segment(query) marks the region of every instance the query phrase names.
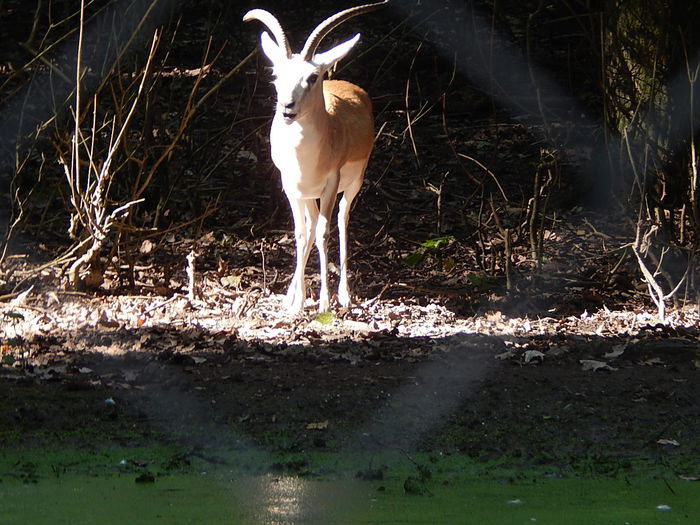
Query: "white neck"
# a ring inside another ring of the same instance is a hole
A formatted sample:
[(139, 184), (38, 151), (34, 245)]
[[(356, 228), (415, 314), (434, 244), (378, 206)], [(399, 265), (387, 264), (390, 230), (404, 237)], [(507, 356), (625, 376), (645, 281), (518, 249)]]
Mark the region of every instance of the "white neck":
[(331, 119), (325, 108), (325, 103), (323, 93), (320, 85), (318, 89), (313, 91), (305, 102), (303, 111), (294, 121), (285, 121), (280, 107), (277, 112), (273, 121), (271, 132), (271, 144), (273, 161), (280, 170), (284, 187), (290, 191), (296, 188), (300, 197), (316, 198), (320, 190), (318, 181), (327, 175), (329, 166), (327, 161), (332, 148), (331, 139)]

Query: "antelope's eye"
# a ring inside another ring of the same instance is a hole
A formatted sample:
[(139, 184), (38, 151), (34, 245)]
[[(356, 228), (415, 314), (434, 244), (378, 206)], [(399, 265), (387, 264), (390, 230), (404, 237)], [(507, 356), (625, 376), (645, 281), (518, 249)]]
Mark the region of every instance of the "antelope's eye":
[(318, 79), (318, 74), (314, 73), (308, 77), (307, 81), (309, 85), (313, 85)]

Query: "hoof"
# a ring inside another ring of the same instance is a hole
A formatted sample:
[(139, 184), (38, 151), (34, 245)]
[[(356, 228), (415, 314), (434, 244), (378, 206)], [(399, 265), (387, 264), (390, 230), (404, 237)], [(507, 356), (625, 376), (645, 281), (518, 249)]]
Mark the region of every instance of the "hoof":
[(305, 299), (303, 294), (298, 293), (298, 290), (294, 290), (290, 288), (283, 301), (285, 308), (291, 313), (298, 313), (302, 311), (304, 306)]

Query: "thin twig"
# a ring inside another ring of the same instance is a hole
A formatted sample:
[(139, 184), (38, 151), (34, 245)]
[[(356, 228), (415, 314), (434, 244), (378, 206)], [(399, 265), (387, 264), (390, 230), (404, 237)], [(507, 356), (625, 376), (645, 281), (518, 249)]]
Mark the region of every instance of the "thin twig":
[(482, 163), (476, 159), (470, 156), (463, 153), (458, 153), (459, 156), (464, 158), (473, 162), (487, 173), (493, 179), (497, 186), (502, 196), (506, 203), (510, 202), (509, 201), (500, 183), (494, 173), (487, 167)]

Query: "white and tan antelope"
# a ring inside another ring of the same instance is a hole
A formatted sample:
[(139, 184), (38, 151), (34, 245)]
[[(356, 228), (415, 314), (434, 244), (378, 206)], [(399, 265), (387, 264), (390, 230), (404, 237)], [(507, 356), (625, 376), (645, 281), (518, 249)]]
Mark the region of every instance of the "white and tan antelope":
[(306, 296), (304, 272), (315, 239), (319, 254), (321, 287), (318, 305), (319, 312), (327, 311), (330, 306), (327, 247), (330, 221), (337, 195), (341, 193), (338, 215), (340, 266), (338, 301), (343, 306), (350, 304), (347, 270), (347, 228), (351, 204), (361, 187), (374, 140), (374, 122), (370, 98), (363, 89), (347, 81), (323, 80), (327, 71), (350, 52), (359, 40), (360, 34), (323, 52), (316, 53), (321, 40), (336, 27), (350, 18), (375, 9), (385, 4), (387, 0), (378, 3), (362, 5), (339, 12), (320, 23), (308, 37), (300, 53), (293, 54), (286, 36), (278, 20), (270, 13), (261, 9), (250, 10), (244, 17), (244, 21), (257, 20), (263, 23), (274, 37), (274, 41), (266, 31), (261, 36), (262, 49), (273, 65), (274, 84), (277, 96), (276, 107), (270, 134), (272, 160), (281, 173), (282, 186), (291, 206), (296, 244), (296, 266), (286, 297), (286, 305), (293, 313), (303, 309)]

